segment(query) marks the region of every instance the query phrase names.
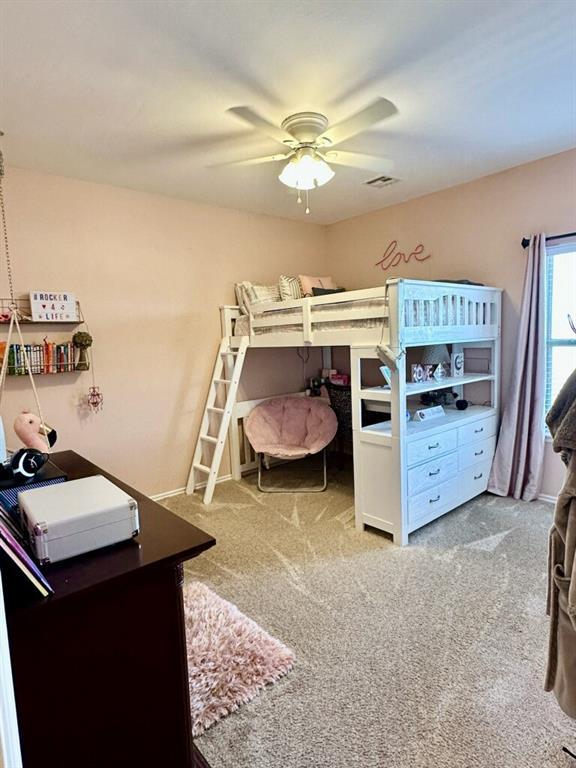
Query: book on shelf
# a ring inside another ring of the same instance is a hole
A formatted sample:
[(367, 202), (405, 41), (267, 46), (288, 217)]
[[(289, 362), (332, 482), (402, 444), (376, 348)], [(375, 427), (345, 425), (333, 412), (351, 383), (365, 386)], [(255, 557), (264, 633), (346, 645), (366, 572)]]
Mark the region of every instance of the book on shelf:
[(11, 569), (15, 572), (15, 566), (21, 574), (26, 577), (42, 596), (46, 597), (54, 592), (51, 586), (39, 568), (26, 551), (22, 545), (13, 534), (2, 517), (0, 520), (0, 566), (8, 571)]
[[(40, 344), (25, 344), (23, 348), (22, 344), (11, 344), (8, 353), (8, 375), (26, 375), (29, 371), (25, 360), (27, 356), (31, 372), (35, 374), (45, 374), (60, 373), (75, 370), (75, 361), (73, 342), (57, 343), (45, 341)], [(0, 347), (0, 354), (3, 352)]]

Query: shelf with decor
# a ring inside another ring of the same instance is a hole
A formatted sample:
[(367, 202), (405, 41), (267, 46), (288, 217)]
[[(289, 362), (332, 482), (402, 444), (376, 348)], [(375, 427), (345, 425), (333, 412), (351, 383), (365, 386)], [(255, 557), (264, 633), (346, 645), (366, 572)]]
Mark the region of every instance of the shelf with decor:
[[(421, 382), (406, 382), (406, 396), (408, 396), (449, 388), (451, 389), (468, 384), (484, 381), (493, 381), (495, 377), (491, 374), (477, 373), (467, 373), (460, 376), (447, 376), (440, 380), (433, 379)], [(360, 390), (360, 395), (361, 399), (390, 401), (392, 395), (390, 387), (383, 386), (377, 387), (365, 387)]]
[[(40, 343), (24, 344), (30, 367), (30, 372), (34, 375), (47, 375), (85, 371), (89, 370), (89, 362), (81, 351), (77, 361), (76, 356), (76, 348), (72, 340), (64, 342), (50, 342), (46, 340)], [(11, 344), (8, 349), (5, 342), (0, 342), (0, 361), (8, 354), (7, 369), (7, 376), (28, 376), (28, 368), (22, 344)]]
[[(45, 426), (39, 397), (34, 380), (34, 376), (89, 371), (91, 358), (88, 352), (93, 340), (87, 328), (74, 332), (71, 340), (49, 342), (45, 337), (41, 343), (27, 343), (30, 334), (25, 330), (28, 325), (55, 326), (77, 326), (85, 322), (80, 304), (74, 293), (67, 290), (30, 289), (27, 296), (16, 295), (14, 283), (14, 270), (10, 252), (5, 210), (3, 181), (5, 174), (4, 158), (0, 149), (0, 236), (3, 242), (3, 261), (6, 269), (9, 297), (0, 298), (0, 324), (7, 327), (6, 339), (0, 341), (0, 398), (7, 379), (22, 376), (28, 379), (34, 397), (37, 415), (41, 424)], [(86, 405), (96, 412), (101, 410), (104, 398), (94, 379), (94, 368), (92, 365), (92, 383), (85, 398)], [(12, 343), (16, 337), (20, 344)]]
[[(13, 302), (19, 313), (19, 324), (24, 325), (32, 324), (37, 325), (77, 325), (83, 323), (84, 319), (79, 301), (72, 297), (71, 302), (53, 302), (45, 300), (43, 310), (41, 300), (36, 302), (38, 313), (33, 310), (33, 299), (29, 296), (12, 300), (10, 297), (0, 297), (0, 324), (8, 325), (10, 321), (10, 308)], [(64, 310), (59, 309), (62, 305), (66, 306)], [(35, 320), (35, 315), (43, 318)], [(55, 305), (53, 310), (50, 308)]]
[[(440, 343), (431, 343), (428, 326), (423, 326), (420, 340), (415, 333), (407, 344), (402, 322), (397, 324), (397, 335), (391, 334), (390, 345), (351, 347), (351, 372), (355, 475), (355, 507), (357, 527), (371, 526), (390, 533), (398, 544), (406, 544), (411, 533), (485, 491), (488, 485), (499, 425), (500, 327), (501, 298), (499, 289), (491, 289), (490, 311), (481, 315), (491, 319), (490, 330), (481, 328), (482, 337), (460, 324), (450, 330), (443, 328)], [(454, 289), (476, 299), (476, 288), (445, 289), (450, 296)], [(405, 306), (400, 295), (400, 308)]]

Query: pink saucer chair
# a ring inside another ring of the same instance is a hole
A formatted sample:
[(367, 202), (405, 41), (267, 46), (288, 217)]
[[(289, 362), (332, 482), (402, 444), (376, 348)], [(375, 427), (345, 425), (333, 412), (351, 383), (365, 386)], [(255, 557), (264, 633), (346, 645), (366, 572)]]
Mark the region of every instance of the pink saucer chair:
[(293, 492), (294, 489), (262, 487), (262, 459), (264, 455), (283, 460), (293, 460), (323, 452), (323, 484), (319, 486), (295, 489), (299, 492), (321, 492), (327, 488), (326, 448), (336, 434), (338, 425), (336, 415), (328, 403), (322, 398), (285, 396), (270, 399), (261, 403), (252, 410), (244, 422), (245, 433), (258, 457), (258, 489), (264, 492)]

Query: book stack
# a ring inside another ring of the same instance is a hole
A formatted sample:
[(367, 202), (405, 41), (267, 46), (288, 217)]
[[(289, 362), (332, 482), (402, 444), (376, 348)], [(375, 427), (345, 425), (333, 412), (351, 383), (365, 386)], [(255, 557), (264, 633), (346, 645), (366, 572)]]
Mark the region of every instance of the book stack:
[(25, 349), (30, 365), (32, 374), (45, 374), (60, 373), (75, 370), (74, 348), (72, 342), (60, 343), (45, 342), (41, 344), (11, 344), (8, 353), (8, 375), (27, 375), (27, 368), (24, 353)]

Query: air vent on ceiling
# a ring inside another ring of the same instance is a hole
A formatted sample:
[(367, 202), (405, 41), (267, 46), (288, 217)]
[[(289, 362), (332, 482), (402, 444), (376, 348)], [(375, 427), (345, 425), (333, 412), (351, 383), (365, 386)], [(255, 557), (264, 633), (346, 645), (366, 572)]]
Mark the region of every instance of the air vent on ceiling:
[(383, 175), (383, 176), (376, 177), (365, 182), (365, 184), (373, 188), (380, 189), (391, 185), (397, 183), (399, 179)]

